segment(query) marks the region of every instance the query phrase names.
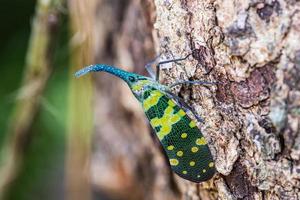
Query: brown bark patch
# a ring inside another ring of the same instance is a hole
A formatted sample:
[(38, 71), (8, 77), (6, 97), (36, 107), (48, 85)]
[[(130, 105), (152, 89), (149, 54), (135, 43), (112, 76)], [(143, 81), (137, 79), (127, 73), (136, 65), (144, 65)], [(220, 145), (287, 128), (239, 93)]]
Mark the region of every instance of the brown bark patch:
[(278, 14), (281, 12), (281, 8), (280, 3), (276, 0), (274, 1), (272, 1), (271, 4), (259, 4), (257, 9), (256, 11), (258, 15), (261, 19), (267, 21), (265, 22), (269, 22), (271, 17), (274, 12)]
[(270, 88), (275, 79), (275, 74), (271, 66), (268, 65), (262, 68), (256, 69), (255, 69), (246, 80), (238, 83), (236, 82), (232, 83), (230, 88), (236, 102), (241, 106), (245, 108), (248, 108), (259, 103), (259, 102), (268, 98), (270, 94)]
[(194, 59), (196, 59), (198, 62), (198, 66), (200, 63), (201, 67), (203, 67), (205, 69), (206, 73), (210, 72), (213, 69), (216, 64), (215, 59), (214, 61), (213, 53), (212, 49), (209, 48), (204, 46), (199, 46), (199, 48), (194, 50), (193, 51), (192, 55)]
[(255, 187), (253, 187), (248, 179), (247, 171), (246, 170), (241, 164), (238, 160), (235, 164), (233, 169), (229, 175), (225, 177), (225, 180), (229, 188), (234, 196), (235, 197), (238, 199), (250, 200), (254, 200), (255, 199), (254, 195), (257, 190)]
[(228, 104), (233, 103), (234, 99), (232, 94), (230, 90), (230, 86), (231, 86), (230, 82), (226, 80), (224, 76), (221, 78), (219, 78), (221, 84), (218, 85), (218, 88), (216, 92), (216, 97), (219, 102), (222, 102)]

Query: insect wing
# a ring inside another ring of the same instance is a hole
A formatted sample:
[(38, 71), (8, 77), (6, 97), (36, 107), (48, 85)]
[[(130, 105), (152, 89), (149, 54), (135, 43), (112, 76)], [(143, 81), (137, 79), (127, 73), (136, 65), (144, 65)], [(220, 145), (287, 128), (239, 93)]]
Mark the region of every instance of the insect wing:
[(213, 159), (205, 139), (197, 126), (195, 121), (191, 119), (177, 101), (167, 94), (162, 91), (154, 89), (149, 89), (144, 92), (142, 104), (145, 112), (149, 120), (151, 125), (155, 131), (157, 136), (160, 141), (169, 160), (172, 170), (177, 174), (185, 179), (195, 182), (200, 182), (208, 180), (214, 175), (215, 171)]

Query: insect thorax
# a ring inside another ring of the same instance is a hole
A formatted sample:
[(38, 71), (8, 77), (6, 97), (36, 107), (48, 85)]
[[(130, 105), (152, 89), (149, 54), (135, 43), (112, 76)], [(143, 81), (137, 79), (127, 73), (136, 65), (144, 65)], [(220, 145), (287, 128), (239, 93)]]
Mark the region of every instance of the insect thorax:
[(145, 92), (155, 89), (155, 90), (164, 91), (166, 90), (166, 86), (160, 84), (154, 81), (150, 80), (140, 80), (133, 84), (132, 83), (131, 89), (133, 93), (136, 97), (138, 100), (142, 102), (145, 96)]

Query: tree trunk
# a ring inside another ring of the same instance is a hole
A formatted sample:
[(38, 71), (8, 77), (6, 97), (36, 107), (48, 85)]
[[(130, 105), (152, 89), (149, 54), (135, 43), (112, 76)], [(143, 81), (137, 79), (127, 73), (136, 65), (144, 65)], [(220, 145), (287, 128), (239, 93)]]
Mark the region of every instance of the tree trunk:
[[(161, 83), (170, 84), (182, 80), (203, 80), (219, 83), (215, 85), (178, 86), (172, 91), (182, 97), (205, 121), (201, 128), (208, 141), (216, 163), (217, 174), (209, 181), (199, 184), (189, 182), (171, 173), (157, 142), (151, 138), (145, 116), (140, 106), (124, 83), (108, 75), (98, 74), (95, 108), (95, 116), (96, 130), (92, 160), (93, 183), (99, 192), (116, 199), (300, 199), (300, 90), (300, 79), (298, 75), (300, 71), (300, 2), (275, 0), (269, 1), (205, 1), (187, 0), (177, 1), (165, 0), (145, 1), (139, 0), (123, 1), (119, 0), (98, 2), (96, 34), (96, 48), (97, 62), (114, 64), (126, 70), (144, 73), (142, 66), (161, 53), (160, 60), (184, 57), (193, 51), (192, 57), (184, 61), (165, 65), (161, 73)], [(135, 66), (135, 68), (127, 68), (123, 66)]]

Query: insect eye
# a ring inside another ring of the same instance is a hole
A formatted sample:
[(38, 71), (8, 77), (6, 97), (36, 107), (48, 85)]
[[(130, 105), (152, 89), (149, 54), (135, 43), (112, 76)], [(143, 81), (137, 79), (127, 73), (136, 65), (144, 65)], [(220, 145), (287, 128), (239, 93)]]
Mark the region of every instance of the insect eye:
[(132, 82), (136, 81), (135, 77), (131, 76), (130, 75), (128, 79), (130, 79), (128, 80)]

